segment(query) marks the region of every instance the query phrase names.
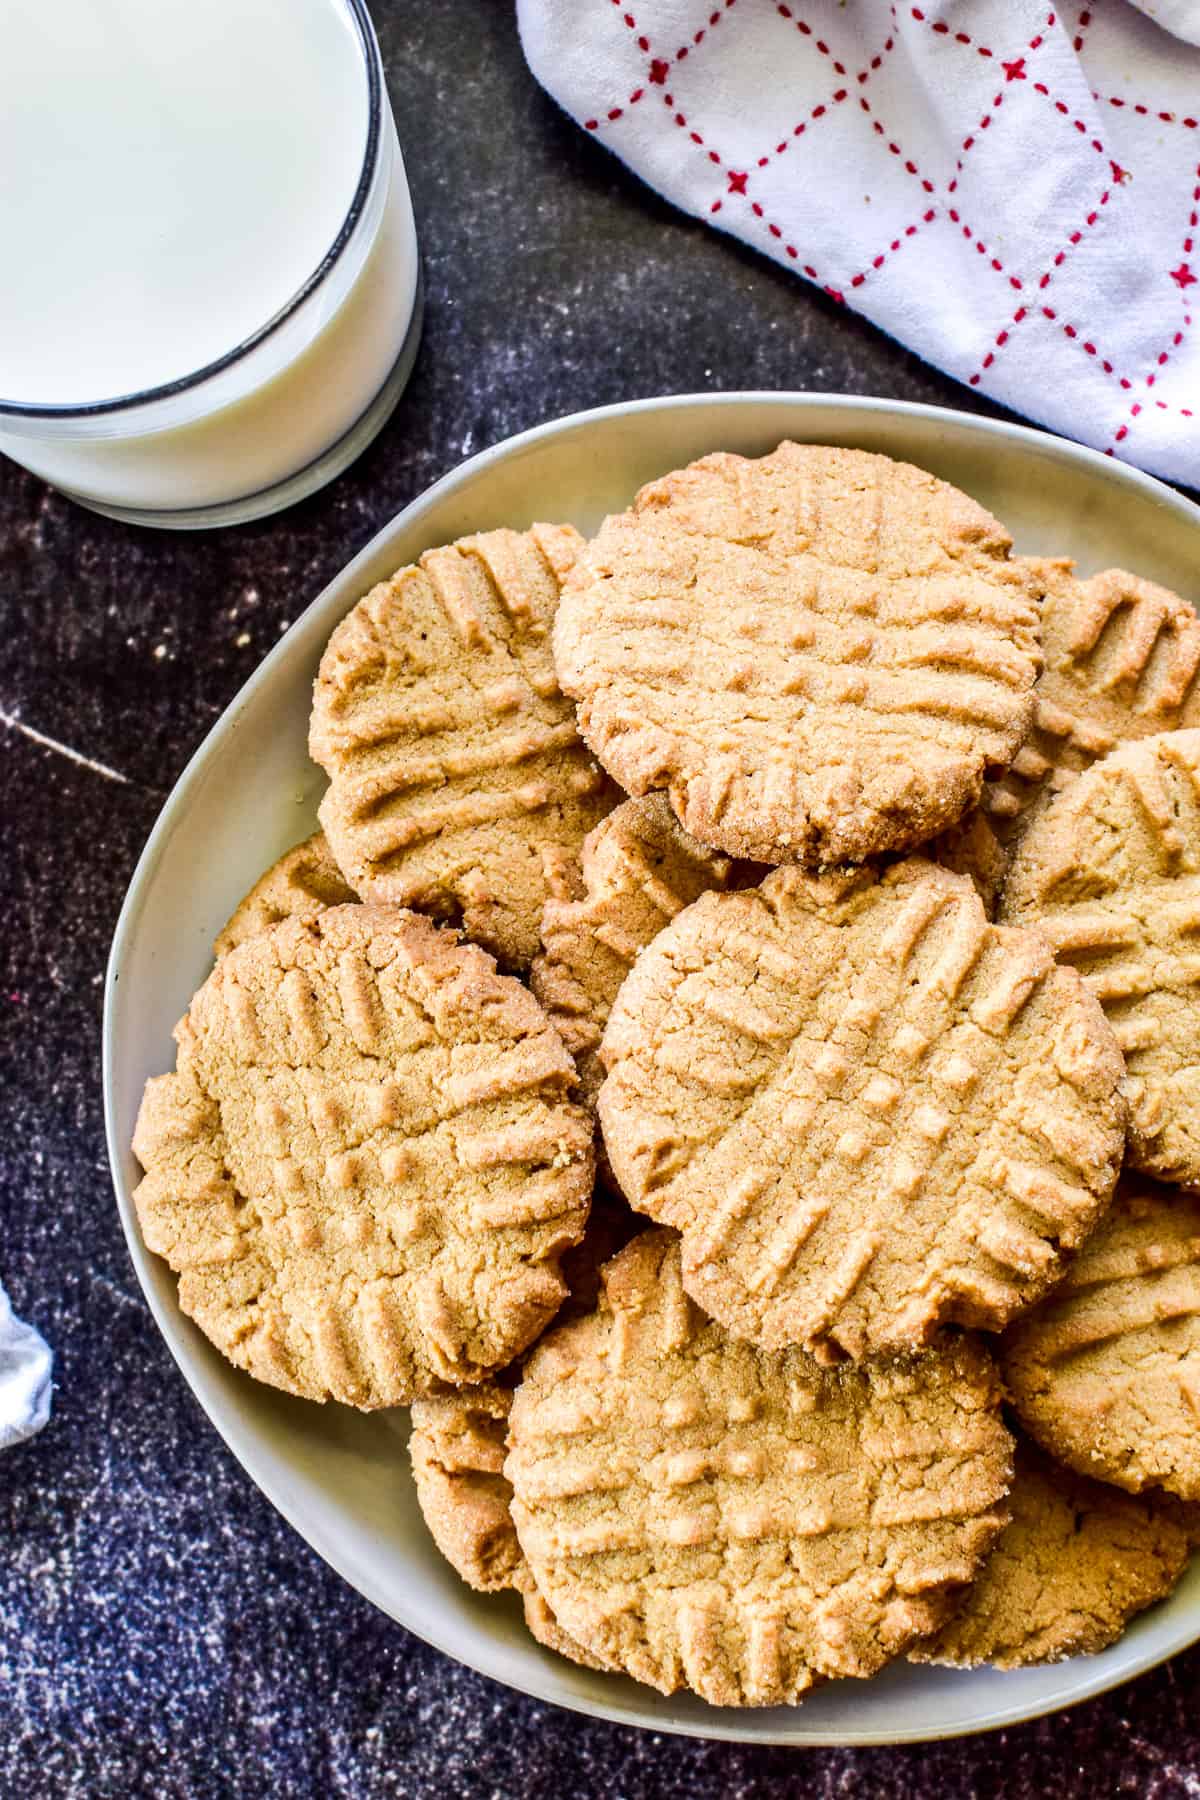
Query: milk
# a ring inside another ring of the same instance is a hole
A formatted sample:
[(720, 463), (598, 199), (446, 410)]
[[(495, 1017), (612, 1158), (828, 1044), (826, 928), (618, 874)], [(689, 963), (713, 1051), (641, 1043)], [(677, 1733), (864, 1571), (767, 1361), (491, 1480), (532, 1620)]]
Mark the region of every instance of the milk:
[(318, 485), (360, 449), (395, 401), (415, 347), (418, 262), (411, 206), (369, 22), (352, 0), (4, 0), (0, 53), (0, 449), (92, 505), (152, 522), (206, 523), (267, 512)]

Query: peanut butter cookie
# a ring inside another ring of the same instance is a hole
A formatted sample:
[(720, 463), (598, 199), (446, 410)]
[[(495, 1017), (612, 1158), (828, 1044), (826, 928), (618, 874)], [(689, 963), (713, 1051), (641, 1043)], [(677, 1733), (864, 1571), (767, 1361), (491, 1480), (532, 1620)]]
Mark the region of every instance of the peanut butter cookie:
[(577, 735), (573, 708), (558, 689), (549, 638), (562, 578), (582, 541), (570, 526), (535, 525), (530, 531), (493, 530), (432, 551), (372, 590), (333, 632), (314, 689), (309, 751), (332, 781), (319, 815), (339, 866), (362, 899), (410, 905), (457, 924), (511, 967), (526, 968), (535, 954), (544, 900), (563, 864), (577, 861), (584, 836), (618, 800)]
[(688, 1686), (712, 1704), (766, 1706), (796, 1701), (822, 1676), (868, 1676), (941, 1623), (1005, 1523), (1011, 1441), (1001, 1421), (996, 1373), (978, 1342), (963, 1338), (920, 1356), (826, 1369), (797, 1349), (769, 1354), (730, 1337), (692, 1304), (681, 1285), (678, 1241), (671, 1232), (644, 1233), (606, 1266), (599, 1311), (553, 1334), (534, 1350), (513, 1401), (506, 1473), (514, 1489), (513, 1514), (524, 1556), (560, 1627), (602, 1660), (667, 1693)]
[(527, 1626), (539, 1642), (574, 1661), (597, 1669), (606, 1666), (559, 1628), (551, 1608), (536, 1590), (511, 1518), (512, 1487), (503, 1473), (512, 1388), (492, 1380), (479, 1385), (413, 1401), (410, 1452), (420, 1508), (440, 1552), (469, 1586), (481, 1591), (515, 1590), (521, 1594)]
[(1074, 1468), (1133, 1492), (1158, 1485), (1191, 1502), (1200, 1500), (1200, 1197), (1126, 1176), (1106, 1218), (1085, 1245), (1052, 1295), (1007, 1332), (1002, 1342), (1002, 1366), (1014, 1406), (1023, 1424), (1051, 1453)]
[(214, 942), (214, 954), (218, 959), (239, 944), (291, 916), (306, 916), (330, 906), (352, 903), (358, 898), (342, 877), (323, 833), (319, 832), (287, 851), (246, 894)]
[(792, 1343), (853, 1356), (922, 1345), (942, 1322), (996, 1329), (1048, 1290), (1109, 1203), (1124, 1144), (1123, 1064), (1110, 1028), (1074, 970), (1057, 968), (1048, 946), (1036, 933), (989, 924), (969, 879), (913, 857), (881, 873), (868, 867), (824, 878), (781, 867), (754, 890), (701, 897), (644, 949), (617, 998), (601, 1048), (608, 1072), (598, 1109), (611, 1167), (634, 1208), (683, 1232), (683, 1281), (693, 1298), (732, 1332), (770, 1348)]
[(1007, 767), (1030, 726), (1038, 665), (1038, 580), (1032, 566), (1010, 559), (1009, 533), (969, 497), (918, 468), (862, 451), (786, 443), (758, 461), (719, 452), (645, 486), (629, 511), (608, 519), (568, 576), (554, 629), (555, 656), (563, 688), (579, 702), (579, 729), (609, 772), (635, 796), (664, 787), (683, 826), (701, 842), (765, 863), (833, 864), (925, 842), (979, 801), (985, 771)]
[(180, 1274), (179, 1303), (232, 1362), (294, 1394), (370, 1408), (404, 1402), (441, 1382), (472, 1382), (505, 1365), (535, 1338), (564, 1298), (559, 1256), (585, 1232), (593, 1171), (591, 1117), (568, 1097), (576, 1076), (571, 1060), (534, 999), (515, 979), (499, 976), (489, 955), (415, 914), (389, 907), (341, 906), (275, 926), (223, 956), (177, 1028), (177, 1068), (148, 1082), (133, 1145), (146, 1174), (134, 1197), (145, 1241)]
[(969, 1667), (985, 1663), (1005, 1669), (1055, 1662), (1075, 1655), (1096, 1653), (1118, 1640), (1131, 1618), (1172, 1591), (1187, 1566), (1191, 1549), (1181, 1510), (1163, 1496), (1132, 1496), (1069, 1471), (1018, 1439), (1010, 1504), (1012, 1517), (969, 1590), (961, 1608), (941, 1630), (909, 1652), (909, 1660)]
[[(511, 1517), (512, 1488), (502, 1473), (513, 1382), (520, 1374), (515, 1368), (504, 1381), (491, 1381), (414, 1400), (409, 1448), (417, 1494), (423, 1517), (441, 1553), (469, 1585), (481, 1592), (515, 1588), (522, 1596), (527, 1625), (538, 1642), (590, 1667), (604, 1666), (558, 1628), (550, 1608), (537, 1591), (522, 1554)], [(584, 1239), (564, 1254), (561, 1268), (570, 1292), (554, 1323), (563, 1324), (593, 1311), (599, 1299), (602, 1265), (627, 1242), (636, 1225), (624, 1205), (601, 1191), (595, 1197)]]
[(1188, 730), (1130, 743), (1094, 765), (1053, 798), (1023, 832), (1011, 863), (1000, 910), (1004, 919), (1034, 926), (1048, 938), (1060, 960), (1075, 965), (1104, 1008), (1127, 1060), (1131, 1166), (1172, 1182), (1200, 1183), (1200, 730)]
[(1125, 742), (1200, 724), (1200, 620), (1192, 606), (1169, 590), (1120, 569), (1109, 569), (1084, 580), (1076, 576), (1070, 560), (1027, 559), (1045, 591), (1040, 618), (1044, 666), (1034, 689), (1034, 727), (1006, 773), (986, 783), (984, 803), (1004, 841), (1019, 835), (1033, 813), (1077, 774)]

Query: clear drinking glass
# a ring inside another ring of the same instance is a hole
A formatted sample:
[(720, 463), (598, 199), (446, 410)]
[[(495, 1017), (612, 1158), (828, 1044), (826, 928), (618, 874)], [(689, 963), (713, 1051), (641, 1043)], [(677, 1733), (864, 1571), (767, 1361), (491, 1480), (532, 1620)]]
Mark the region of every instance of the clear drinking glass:
[(422, 293), (413, 213), (374, 30), (363, 0), (328, 0), (347, 13), (363, 58), (367, 115), (362, 169), (343, 224), (322, 259), (275, 315), (208, 363), (161, 385), (80, 404), (0, 400), (0, 449), (84, 505), (113, 517), (146, 525), (195, 528), (245, 521), (278, 511), (330, 481), (364, 449), (393, 410), (410, 374), (420, 333)]

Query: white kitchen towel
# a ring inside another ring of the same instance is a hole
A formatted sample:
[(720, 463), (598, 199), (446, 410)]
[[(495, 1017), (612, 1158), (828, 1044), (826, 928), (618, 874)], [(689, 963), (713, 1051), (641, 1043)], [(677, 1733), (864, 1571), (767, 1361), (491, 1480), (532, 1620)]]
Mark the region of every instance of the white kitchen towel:
[(34, 1328), (15, 1317), (5, 1290), (0, 1285), (0, 1450), (8, 1448), (33, 1435), (46, 1424), (50, 1414), (52, 1357), (49, 1347)]
[[(846, 0), (517, 0), (523, 47), (534, 74), (569, 114), (671, 202), (770, 255), (982, 394), (1074, 438), (1175, 480), (1200, 485), (1200, 240), (1200, 53), (1123, 0), (1051, 10), (1043, 0), (926, 0), (922, 5)], [(1184, 30), (1190, 7), (1165, 6)]]

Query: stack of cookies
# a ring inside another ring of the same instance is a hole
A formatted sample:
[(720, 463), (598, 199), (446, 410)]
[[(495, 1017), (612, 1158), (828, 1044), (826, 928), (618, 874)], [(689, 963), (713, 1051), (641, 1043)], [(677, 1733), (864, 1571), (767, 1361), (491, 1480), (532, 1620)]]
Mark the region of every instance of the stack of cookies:
[(1176, 596), (1119, 570), (1081, 580), (1067, 561), (1015, 557), (1005, 528), (962, 492), (920, 469), (865, 452), (785, 443), (757, 461), (719, 452), (650, 484), (588, 543), (568, 525), (490, 531), (429, 552), (366, 595), (331, 636), (315, 686), (309, 749), (329, 777), (318, 833), (266, 873), (219, 935), (216, 966), (177, 1029), (177, 1068), (149, 1082), (135, 1135), (143, 1236), (179, 1273), (180, 1303), (235, 1364), (289, 1393), (366, 1408), (412, 1405), (412, 1470), (433, 1541), (472, 1587), (518, 1590), (533, 1634), (564, 1657), (726, 1706), (790, 1703), (827, 1677), (868, 1677), (893, 1658), (1011, 1667), (1102, 1649), (1181, 1577), (1200, 1513), (1200, 1199), (1200, 619)]

